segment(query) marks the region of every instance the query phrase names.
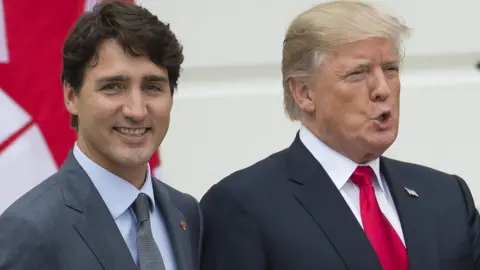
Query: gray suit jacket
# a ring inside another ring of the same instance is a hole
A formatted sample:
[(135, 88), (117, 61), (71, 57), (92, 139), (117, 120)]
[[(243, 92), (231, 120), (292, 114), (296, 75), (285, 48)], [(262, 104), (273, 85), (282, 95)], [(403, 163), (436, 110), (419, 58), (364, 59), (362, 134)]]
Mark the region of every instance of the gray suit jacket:
[[(99, 270), (103, 269), (120, 270), (133, 270), (137, 268), (127, 247), (108, 209), (88, 176), (71, 153), (59, 171), (28, 192), (9, 207), (0, 217), (0, 270)], [(164, 216), (179, 270), (199, 270), (199, 260), (202, 235), (202, 216), (197, 201), (191, 196), (178, 191), (154, 178), (153, 185), (156, 200)], [(185, 229), (180, 225), (183, 220), (187, 225)]]

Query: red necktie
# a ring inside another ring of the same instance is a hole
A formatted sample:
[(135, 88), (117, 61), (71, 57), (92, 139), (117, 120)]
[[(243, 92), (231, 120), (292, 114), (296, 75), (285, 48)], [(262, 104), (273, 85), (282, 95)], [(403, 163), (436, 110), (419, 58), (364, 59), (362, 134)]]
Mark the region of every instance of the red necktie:
[(406, 249), (398, 235), (386, 217), (382, 213), (375, 196), (375, 192), (372, 182), (373, 171), (370, 166), (358, 166), (350, 178), (360, 189), (360, 204), (361, 216), (364, 230), (381, 263), (383, 270), (408, 270), (408, 262)]

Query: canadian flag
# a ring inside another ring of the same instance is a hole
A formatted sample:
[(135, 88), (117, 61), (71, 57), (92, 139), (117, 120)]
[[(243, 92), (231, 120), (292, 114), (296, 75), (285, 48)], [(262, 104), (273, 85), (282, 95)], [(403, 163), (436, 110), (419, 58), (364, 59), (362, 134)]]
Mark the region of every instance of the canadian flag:
[[(0, 213), (4, 211), (12, 202), (53, 173), (61, 166), (76, 139), (75, 131), (70, 128), (69, 115), (64, 106), (60, 77), (62, 61), (61, 50), (67, 33), (81, 13), (92, 8), (98, 0), (0, 0)], [(160, 158), (158, 152), (151, 159), (150, 164), (154, 174), (159, 174)]]

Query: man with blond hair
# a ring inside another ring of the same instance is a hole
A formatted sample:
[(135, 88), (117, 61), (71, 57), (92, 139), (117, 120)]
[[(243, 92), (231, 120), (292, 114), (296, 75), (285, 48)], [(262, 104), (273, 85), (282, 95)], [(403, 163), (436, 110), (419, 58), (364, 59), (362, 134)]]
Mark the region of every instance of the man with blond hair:
[(394, 17), (366, 3), (348, 1), (337, 1), (316, 6), (299, 15), (291, 24), (284, 39), (282, 70), (284, 82), (284, 105), (289, 118), (301, 122), (301, 127), (295, 139), (289, 147), (227, 177), (211, 188), (201, 200), (205, 224), (202, 270), (361, 270), (461, 270), (480, 269), (480, 220), (468, 187), (460, 177), (422, 166), (390, 159), (382, 156), (395, 140), (398, 133), (400, 84), (399, 75), (402, 41), (409, 33), (409, 28)]

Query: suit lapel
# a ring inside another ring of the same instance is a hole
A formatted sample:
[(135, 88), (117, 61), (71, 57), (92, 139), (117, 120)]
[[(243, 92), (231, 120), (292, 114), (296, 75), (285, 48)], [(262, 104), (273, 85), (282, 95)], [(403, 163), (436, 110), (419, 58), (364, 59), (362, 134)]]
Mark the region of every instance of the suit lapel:
[(136, 266), (122, 236), (107, 207), (88, 176), (77, 162), (72, 153), (70, 153), (64, 165), (62, 166), (61, 171), (66, 174), (66, 183), (63, 190), (64, 194), (65, 205), (70, 208), (78, 212), (79, 214), (74, 226), (77, 231), (96, 257), (104, 269), (127, 270), (136, 269)]
[(188, 236), (188, 223), (184, 230), (181, 223), (187, 221), (183, 215), (170, 199), (169, 193), (160, 181), (156, 179), (153, 179), (153, 186), (156, 200), (162, 213), (162, 217), (165, 222), (175, 256), (177, 267), (178, 270), (194, 269), (190, 262), (192, 261), (190, 256), (191, 252)]
[[(410, 270), (439, 269), (442, 267), (438, 263), (438, 245), (436, 241), (434, 224), (429, 213), (424, 197), (428, 196), (427, 190), (422, 190), (416, 181), (416, 176), (409, 174), (409, 171), (401, 168), (399, 163), (386, 158), (381, 158), (381, 169), (386, 179), (400, 219), (407, 248)], [(418, 197), (410, 195), (405, 189), (405, 187), (418, 193)]]
[(343, 260), (348, 269), (357, 269), (360, 265), (362, 269), (377, 270), (381, 269), (378, 259), (365, 234), (346, 202), (323, 168), (302, 143), (297, 135), (296, 139), (287, 151), (287, 172), (292, 183), (294, 196), (305, 209), (312, 217), (319, 227), (330, 240)]

